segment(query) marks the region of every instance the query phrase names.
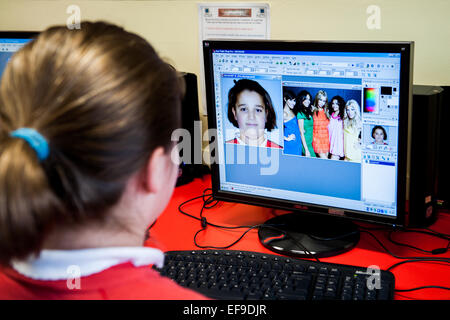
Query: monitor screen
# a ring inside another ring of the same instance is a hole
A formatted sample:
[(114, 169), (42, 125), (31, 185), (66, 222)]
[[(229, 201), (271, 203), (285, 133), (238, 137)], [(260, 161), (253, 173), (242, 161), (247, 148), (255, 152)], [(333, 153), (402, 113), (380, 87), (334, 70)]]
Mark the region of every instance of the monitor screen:
[(37, 33), (31, 32), (0, 32), (0, 79), (6, 66), (8, 62), (14, 53), (31, 40)]
[(216, 129), (212, 166), (213, 193), (220, 199), (283, 208), (316, 212), (392, 224), (402, 224), (405, 202), (408, 116), (411, 90), (411, 64), (412, 43), (357, 43), (258, 41), (204, 41), (205, 72), (209, 128)]

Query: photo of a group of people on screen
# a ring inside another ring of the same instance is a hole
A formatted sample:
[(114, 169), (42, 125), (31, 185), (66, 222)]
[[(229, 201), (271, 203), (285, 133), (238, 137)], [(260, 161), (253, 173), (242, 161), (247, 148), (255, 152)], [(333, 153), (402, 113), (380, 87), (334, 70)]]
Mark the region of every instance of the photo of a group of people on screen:
[(339, 95), (329, 97), (327, 91), (319, 89), (313, 97), (308, 90), (302, 90), (296, 94), (291, 90), (284, 88), (283, 93), (283, 100), (284, 104), (283, 111), (285, 148), (283, 153), (287, 154), (337, 160), (344, 160), (356, 162), (361, 162), (361, 135), (362, 125), (360, 104), (354, 99), (348, 99), (346, 102), (343, 97)]
[[(233, 87), (228, 92), (227, 117), (234, 127), (240, 129), (235, 137), (226, 141), (228, 143), (283, 149), (284, 155), (291, 155), (357, 162), (361, 162), (362, 129), (361, 108), (360, 104), (361, 90), (322, 89), (314, 88), (283, 87), (283, 122), (282, 141), (272, 141), (266, 135), (276, 128), (277, 118), (273, 102), (269, 94), (257, 81), (249, 79), (235, 80)], [(379, 125), (371, 127), (372, 144), (378, 144), (386, 145), (387, 134), (385, 128)]]

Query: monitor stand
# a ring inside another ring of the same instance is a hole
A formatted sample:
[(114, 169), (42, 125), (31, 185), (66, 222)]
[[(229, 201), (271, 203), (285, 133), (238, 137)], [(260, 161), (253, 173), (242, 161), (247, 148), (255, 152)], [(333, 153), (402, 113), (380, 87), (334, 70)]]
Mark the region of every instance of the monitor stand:
[(350, 250), (358, 243), (360, 235), (358, 228), (355, 224), (348, 220), (330, 216), (315, 215), (300, 213), (288, 213), (268, 220), (260, 227), (258, 233), (261, 243), (270, 250), (288, 256), (308, 258), (315, 258), (328, 257), (340, 254)]

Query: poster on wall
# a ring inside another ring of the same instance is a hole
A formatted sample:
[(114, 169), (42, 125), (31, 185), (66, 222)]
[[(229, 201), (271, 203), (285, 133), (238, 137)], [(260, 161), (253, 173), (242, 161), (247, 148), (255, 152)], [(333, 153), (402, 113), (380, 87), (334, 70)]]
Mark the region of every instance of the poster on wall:
[(261, 40), (270, 38), (270, 6), (266, 3), (198, 3), (199, 23), (200, 55), (200, 68), (201, 72), (200, 79), (202, 91), (202, 100), (201, 106), (203, 115), (207, 115), (206, 105), (204, 75), (203, 54), (202, 41), (210, 39), (224, 39), (242, 40), (246, 39)]

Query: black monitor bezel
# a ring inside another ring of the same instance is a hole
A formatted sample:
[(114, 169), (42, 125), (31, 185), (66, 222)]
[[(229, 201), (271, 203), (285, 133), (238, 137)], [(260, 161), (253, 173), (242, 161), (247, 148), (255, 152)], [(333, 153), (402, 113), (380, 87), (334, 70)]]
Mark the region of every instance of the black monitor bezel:
[(34, 39), (38, 36), (40, 32), (36, 31), (0, 31), (0, 39)]
[[(412, 96), (412, 74), (413, 50), (414, 42), (360, 42), (318, 41), (314, 42), (300, 41), (253, 40), (203, 40), (203, 48), (204, 68), (208, 124), (208, 129), (216, 129), (216, 119), (213, 78), (212, 51), (217, 50), (265, 50), (288, 51), (310, 51), (396, 53), (401, 53), (400, 80), (399, 113), (397, 192), (397, 214), (395, 218), (340, 208), (335, 211), (338, 216), (354, 220), (393, 226), (404, 226), (406, 217), (407, 185), (407, 177), (409, 150), (408, 132), (410, 123)], [(304, 211), (304, 206), (308, 207), (307, 212), (335, 216), (327, 210), (331, 207), (312, 204), (245, 194), (239, 194), (220, 190), (219, 164), (211, 162), (212, 189), (213, 197), (218, 200), (270, 207), (298, 212)], [(215, 152), (218, 152), (216, 147), (214, 147)]]
[(30, 39), (34, 38), (39, 35), (39, 32), (37, 31), (0, 31), (0, 38), (7, 39)]

